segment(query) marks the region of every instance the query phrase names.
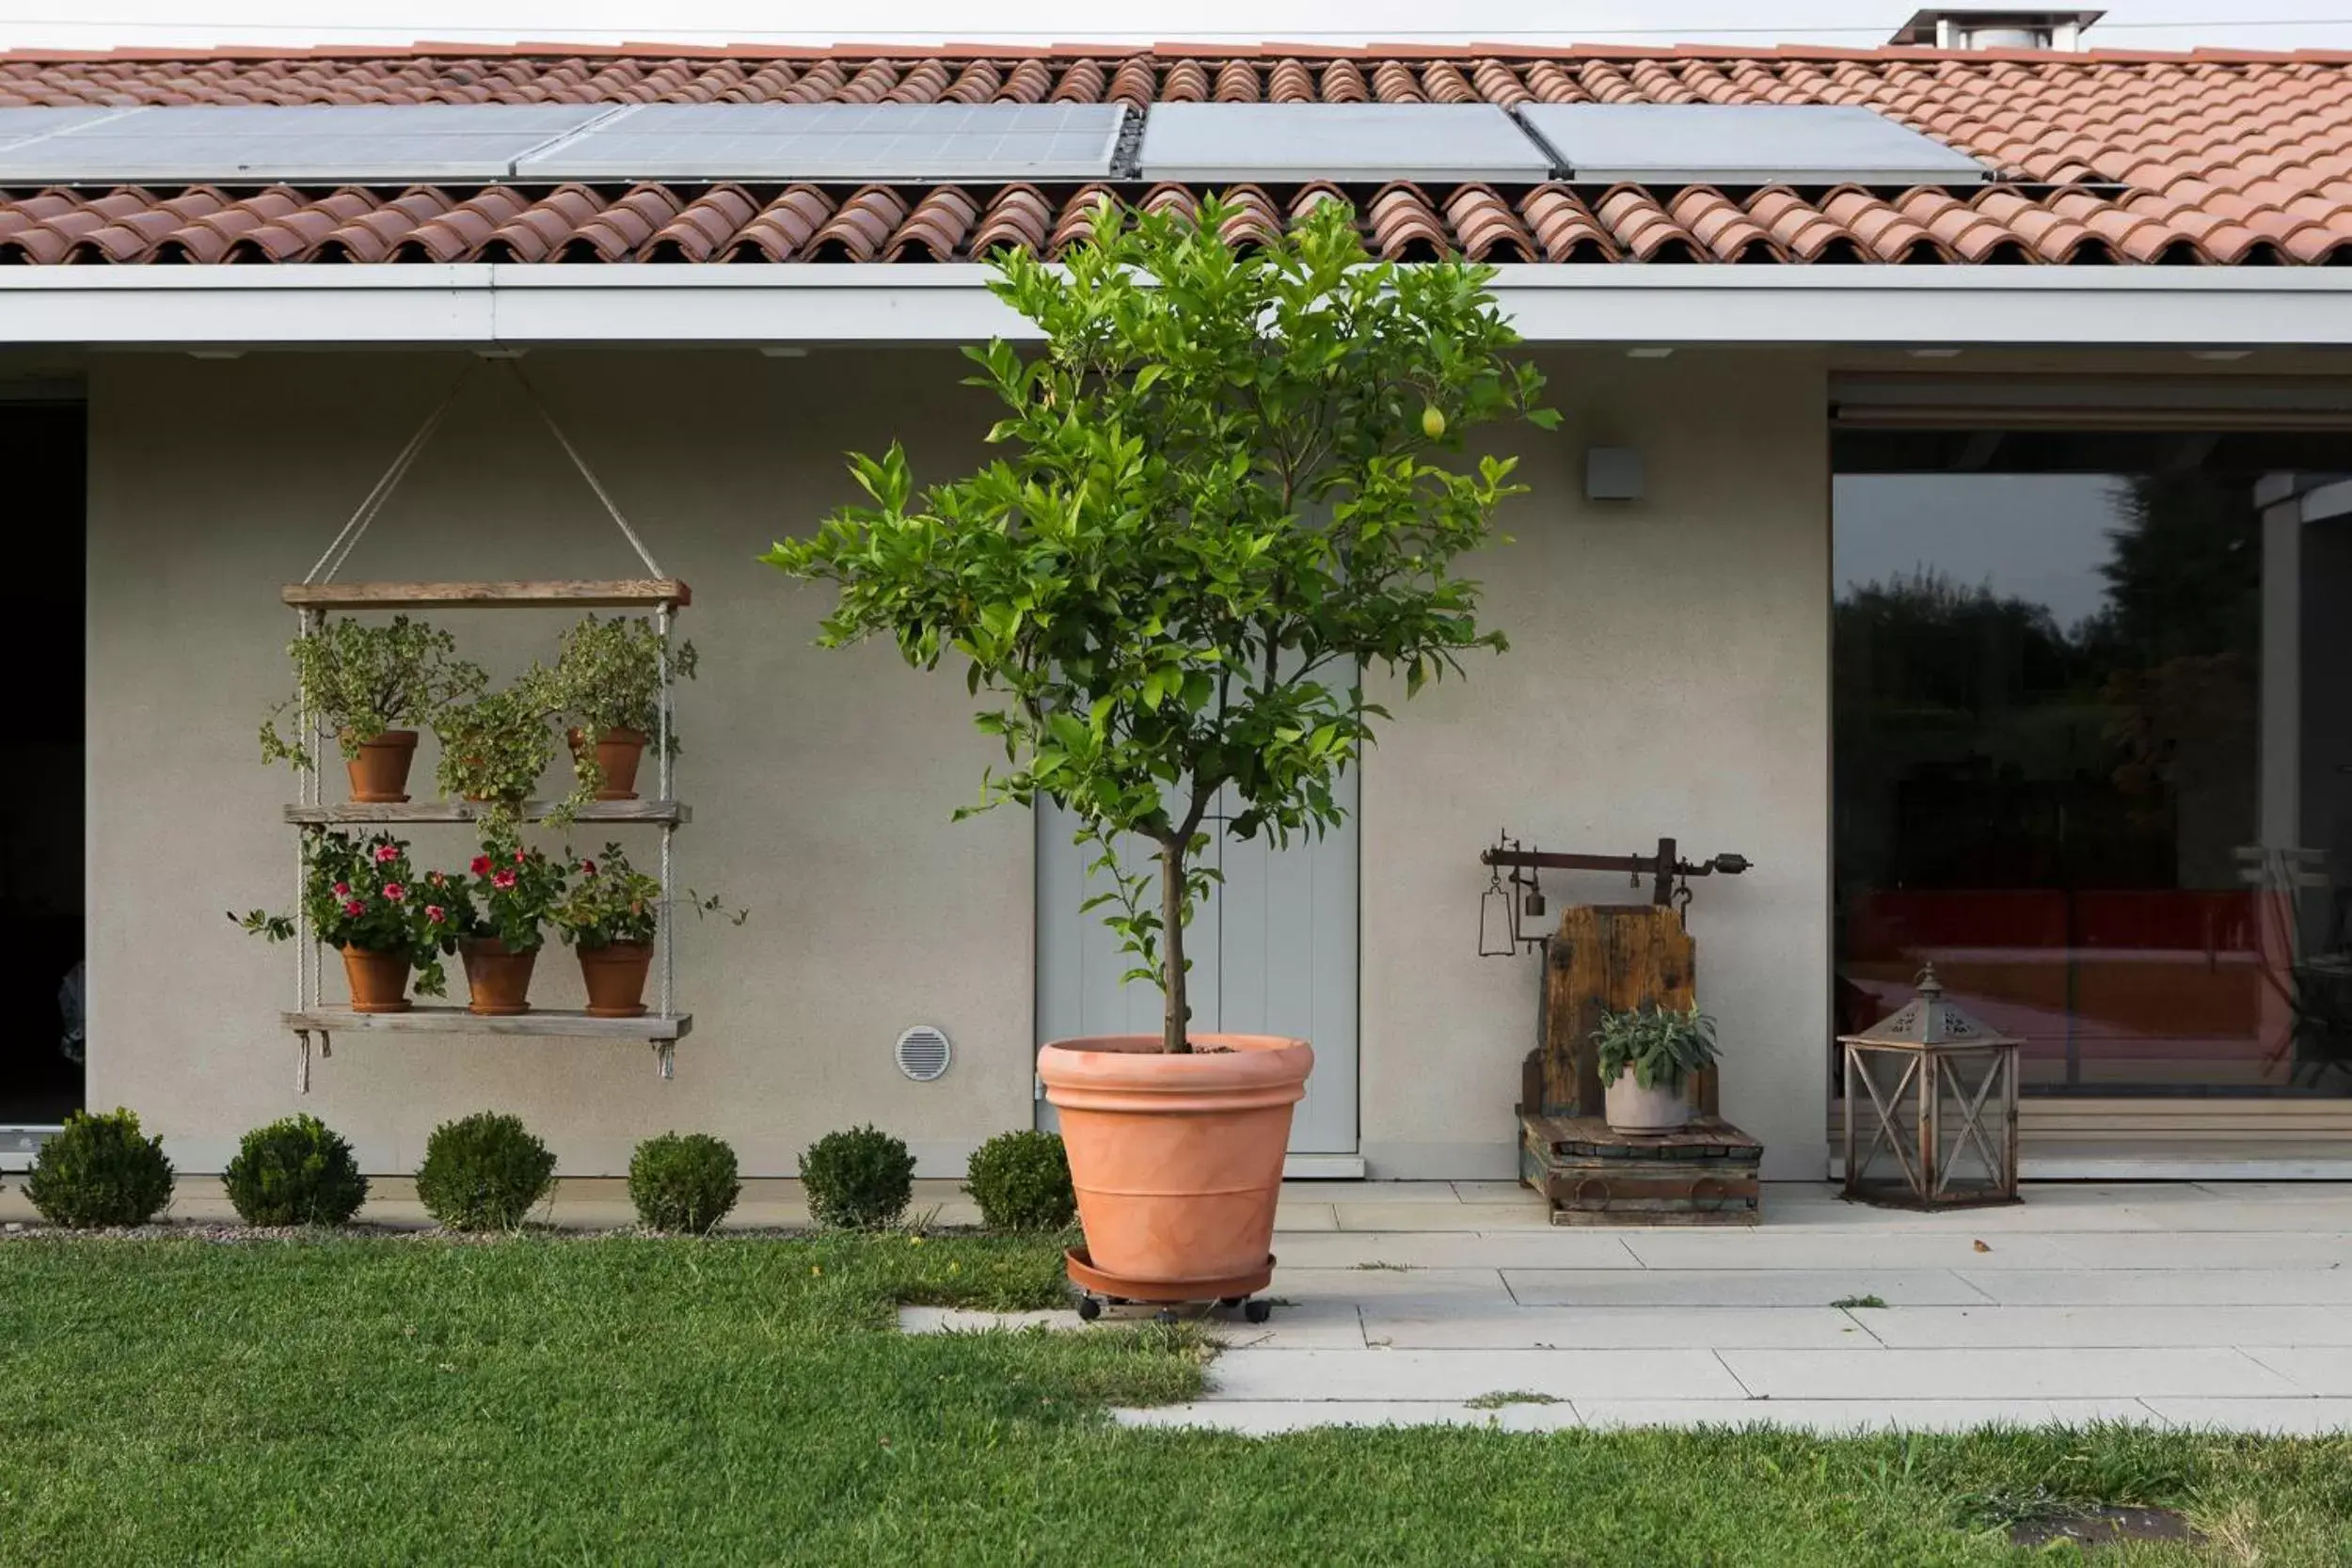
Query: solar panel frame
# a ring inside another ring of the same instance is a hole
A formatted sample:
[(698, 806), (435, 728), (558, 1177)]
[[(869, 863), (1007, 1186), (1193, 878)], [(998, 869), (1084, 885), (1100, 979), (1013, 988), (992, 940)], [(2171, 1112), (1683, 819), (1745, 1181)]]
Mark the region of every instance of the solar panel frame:
[(1994, 171), (1976, 159), (1862, 105), (1802, 104), (1522, 103), (1514, 113), (1554, 156), (1564, 178), (1585, 183), (1703, 184), (1975, 184), (1994, 178)]
[(1500, 106), (1492, 104), (1291, 103), (1154, 103), (1145, 120), (1138, 164), (1144, 179), (1191, 182), (1297, 182), (1326, 180), (1345, 183), (1374, 183), (1391, 180), (1540, 182), (1551, 174), (1551, 155)]
[(0, 183), (85, 184), (120, 182), (317, 183), (506, 179), (518, 155), (569, 135), (617, 112), (609, 104), (375, 104), (368, 105), (150, 105), (0, 147)]
[(1113, 178), (1126, 105), (991, 103), (652, 104), (638, 106), (517, 162), (518, 178), (736, 181), (914, 182), (945, 180), (1070, 182)]
[(53, 136), (76, 127), (119, 118), (137, 111), (134, 108), (120, 105), (30, 105), (0, 108), (0, 148), (14, 147)]

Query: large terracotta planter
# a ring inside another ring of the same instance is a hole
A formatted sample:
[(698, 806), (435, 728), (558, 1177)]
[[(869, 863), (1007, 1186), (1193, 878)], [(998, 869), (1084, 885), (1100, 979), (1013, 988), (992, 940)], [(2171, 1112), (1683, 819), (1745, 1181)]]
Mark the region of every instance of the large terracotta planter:
[(1613, 1131), (1637, 1134), (1661, 1134), (1680, 1131), (1692, 1119), (1685, 1082), (1643, 1088), (1632, 1071), (1627, 1069), (1604, 1086), (1604, 1111), (1606, 1122)]
[(531, 1012), (528, 991), (538, 951), (513, 952), (498, 938), (475, 938), (462, 942), (460, 951), (470, 992), (469, 1011), (483, 1016), (513, 1016)]
[(353, 1011), (362, 1013), (404, 1012), (411, 1009), (411, 1003), (405, 995), (411, 965), (406, 954), (367, 952), (346, 945), (342, 950)]
[(1164, 1054), (1158, 1036), (1095, 1037), (1052, 1042), (1039, 1052), (1038, 1071), (1058, 1113), (1090, 1261), (1103, 1275), (1158, 1286), (1228, 1280), (1263, 1272), (1270, 1255), (1276, 1206), (1295, 1104), (1302, 1098), (1314, 1057), (1308, 1041), (1268, 1036), (1196, 1035), (1193, 1053)]
[(600, 947), (577, 949), (587, 995), (586, 1014), (593, 1017), (624, 1018), (643, 1016), (646, 1010), (643, 999), (654, 949), (652, 942), (613, 942)]
[[(601, 732), (594, 749), (603, 783), (595, 798), (600, 801), (637, 800), (636, 778), (648, 736), (642, 731), (615, 728)], [(584, 747), (584, 735), (577, 728), (567, 731), (567, 739), (576, 758)]]
[(351, 798), (357, 803), (404, 803), (410, 799), (405, 787), (418, 742), (418, 733), (410, 730), (389, 730), (359, 742), (359, 756), (346, 760)]

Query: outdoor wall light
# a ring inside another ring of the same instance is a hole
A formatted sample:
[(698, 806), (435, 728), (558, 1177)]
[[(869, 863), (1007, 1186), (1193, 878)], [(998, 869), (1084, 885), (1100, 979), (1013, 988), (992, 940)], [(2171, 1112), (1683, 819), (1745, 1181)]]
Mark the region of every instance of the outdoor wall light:
[(1675, 350), (1669, 346), (1639, 346), (1627, 349), (1628, 357), (1641, 359), (1661, 359), (1671, 356)]
[(1642, 456), (1635, 449), (1621, 447), (1590, 447), (1585, 452), (1585, 492), (1588, 501), (1637, 501), (1645, 495), (1645, 475)]
[(792, 344), (762, 344), (757, 351), (765, 357), (780, 359), (797, 359), (808, 357), (809, 350), (806, 346)]
[(2196, 360), (2213, 362), (2233, 362), (2249, 357), (2252, 351), (2246, 349), (2207, 349), (2189, 351), (2189, 356)]
[(1961, 349), (1949, 347), (1916, 347), (1907, 351), (1910, 357), (1924, 359), (1942, 359), (1957, 357), (1963, 353)]

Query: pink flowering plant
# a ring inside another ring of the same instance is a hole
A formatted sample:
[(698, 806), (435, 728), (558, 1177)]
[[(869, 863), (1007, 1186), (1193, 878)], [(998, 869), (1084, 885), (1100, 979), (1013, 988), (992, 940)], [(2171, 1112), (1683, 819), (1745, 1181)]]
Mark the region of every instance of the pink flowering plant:
[[(463, 886), (442, 872), (419, 873), (411, 863), (406, 844), (389, 833), (378, 833), (362, 842), (342, 832), (322, 832), (306, 846), (305, 911), (318, 940), (331, 946), (407, 957), (416, 973), (415, 989), (421, 995), (444, 995), (446, 983), (440, 960), (465, 933)], [(296, 930), (293, 918), (257, 910), (235, 919), (244, 928), (273, 941), (292, 940)]]
[(553, 921), (564, 941), (581, 948), (596, 949), (615, 943), (651, 942), (657, 931), (662, 887), (659, 879), (633, 869), (618, 843), (609, 843), (599, 856), (571, 858), (572, 879), (568, 893), (552, 911)]
[(457, 890), (463, 901), (464, 935), (480, 939), (497, 938), (510, 953), (536, 952), (544, 943), (544, 926), (566, 896), (566, 868), (543, 851), (509, 842), (486, 844), (469, 863), (467, 879)]

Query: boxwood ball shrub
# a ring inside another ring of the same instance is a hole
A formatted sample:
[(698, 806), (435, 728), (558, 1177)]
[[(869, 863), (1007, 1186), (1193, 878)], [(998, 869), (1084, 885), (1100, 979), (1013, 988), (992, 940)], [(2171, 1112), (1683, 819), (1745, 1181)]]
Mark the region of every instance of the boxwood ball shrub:
[(734, 1208), (740, 1192), (737, 1156), (729, 1144), (707, 1133), (678, 1134), (672, 1132), (640, 1142), (632, 1155), (628, 1174), (628, 1192), (642, 1224), (653, 1229), (707, 1233)]
[(833, 1228), (873, 1229), (889, 1227), (902, 1217), (911, 1200), (914, 1160), (904, 1141), (868, 1125), (825, 1134), (800, 1155), (799, 1167), (812, 1215), (819, 1225)]
[(347, 1142), (315, 1117), (304, 1113), (247, 1132), (223, 1176), (231, 1205), (242, 1219), (253, 1226), (341, 1225), (348, 1222), (364, 1203), (369, 1188)]
[(418, 1196), (430, 1215), (443, 1226), (458, 1230), (514, 1229), (548, 1193), (556, 1162), (553, 1153), (514, 1116), (484, 1111), (437, 1127), (428, 1139), (425, 1159), (417, 1175)]
[(984, 1224), (991, 1229), (1012, 1231), (1053, 1231), (1067, 1228), (1075, 1217), (1075, 1197), (1063, 1141), (1057, 1133), (1041, 1131), (1015, 1131), (999, 1134), (982, 1143), (969, 1161), (965, 1192), (977, 1201)]
[(71, 1113), (60, 1132), (42, 1144), (25, 1185), (26, 1196), (45, 1218), (60, 1227), (86, 1227), (142, 1225), (162, 1210), (170, 1197), (174, 1172), (158, 1138), (144, 1136), (135, 1112), (119, 1108), (108, 1114)]

